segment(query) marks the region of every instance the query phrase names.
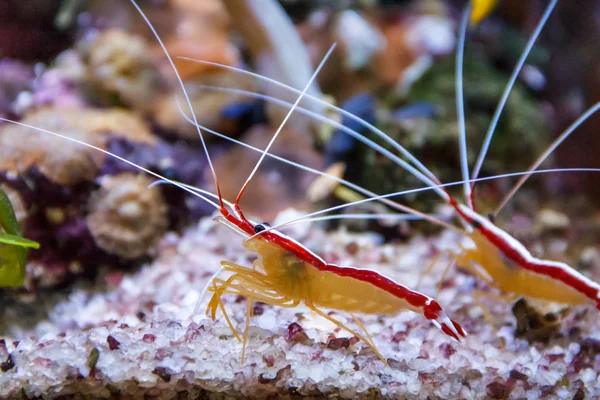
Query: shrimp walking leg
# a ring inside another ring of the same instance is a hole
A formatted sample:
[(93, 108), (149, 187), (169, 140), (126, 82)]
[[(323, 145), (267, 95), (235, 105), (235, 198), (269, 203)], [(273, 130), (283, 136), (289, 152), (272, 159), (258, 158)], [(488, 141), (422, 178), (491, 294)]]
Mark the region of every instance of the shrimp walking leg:
[(421, 274), (417, 283), (415, 286), (415, 290), (419, 290), (423, 280), (426, 276), (430, 274), (441, 258), (447, 251), (441, 251), (433, 258), (425, 269)]
[(481, 301), (482, 297), (494, 300), (500, 300), (509, 303), (513, 301), (516, 296), (512, 294), (506, 295), (497, 295), (479, 291), (475, 291), (472, 293), (475, 303), (480, 307), (483, 312), (484, 316), (486, 320), (493, 330), (500, 347), (504, 350), (504, 343), (501, 339), (496, 328), (494, 323), (490, 312)]
[(210, 310), (211, 317), (214, 321), (216, 317), (216, 309), (217, 304), (223, 314), (227, 324), (235, 337), (239, 342), (243, 342), (234, 327), (226, 311), (223, 303), (221, 299), (221, 294), (217, 292), (217, 287), (215, 283), (214, 287), (215, 293), (209, 302), (206, 312), (208, 316)]
[(439, 293), (442, 287), (444, 281), (448, 273), (451, 268), (456, 262), (458, 255), (454, 252), (450, 250), (445, 250), (440, 252), (432, 259), (430, 263), (427, 267), (422, 273), (416, 286), (415, 285), (415, 290), (418, 290), (425, 276), (429, 275), (433, 269), (438, 263), (443, 256), (448, 255), (449, 258), (448, 262), (444, 268), (440, 278), (436, 285), (436, 289), (435, 293), (432, 297), (436, 297)]
[(334, 324), (360, 339), (362, 341), (369, 346), (381, 361), (387, 366), (389, 366), (386, 360), (381, 354), (373, 343), (372, 343), (362, 335), (336, 319), (323, 312), (317, 308), (312, 304), (306, 304), (310, 309), (322, 317), (328, 320)]
[(450, 257), (446, 266), (443, 271), (441, 276), (436, 286), (436, 291), (434, 295), (435, 298), (439, 293), (449, 271), (455, 264), (457, 259), (457, 255), (453, 252), (449, 252)]
[(243, 266), (238, 265), (227, 261), (222, 261), (221, 264), (223, 267), (223, 271), (233, 272), (234, 273), (252, 277), (258, 281), (264, 282), (262, 283), (267, 284), (269, 283), (266, 279), (266, 275), (256, 270), (256, 263), (253, 264), (253, 269), (251, 270)]
[(246, 318), (244, 331), (243, 336), (242, 348), (241, 359), (241, 364), (243, 367), (245, 358), (245, 353), (247, 342), (249, 330), (250, 320), (253, 315), (253, 309), (254, 301), (253, 297), (247, 297), (246, 312)]
[[(214, 286), (209, 289), (209, 290), (214, 292), (213, 296), (210, 301), (205, 314), (210, 315), (214, 321), (216, 314), (216, 309), (220, 302), (222, 295), (226, 293), (242, 295), (242, 296), (255, 294), (255, 290), (250, 290), (246, 289), (247, 285), (255, 289), (262, 289), (267, 293), (257, 294), (259, 300), (273, 305), (283, 306), (290, 301), (285, 298), (277, 298), (271, 295), (266, 287), (241, 275), (235, 274), (230, 277), (225, 281), (218, 279), (214, 279)], [(239, 281), (239, 283), (234, 283), (234, 281)]]
[(366, 327), (362, 321), (352, 313), (349, 313), (355, 322), (362, 330), (370, 341), (366, 343), (372, 348), (376, 346), (375, 345), (372, 337), (368, 331)]
[(455, 254), (455, 261), (458, 266), (468, 271), (473, 275), (479, 279), (485, 282), (492, 287), (496, 287), (496, 284), (492, 278), (486, 275), (479, 270), (474, 266), (472, 264), (470, 259), (464, 254)]
[(219, 307), (225, 318), (227, 323), (235, 338), (240, 342), (242, 342), (242, 340), (237, 332), (233, 326), (233, 325), (224, 307), (224, 305), (221, 299), (219, 297)]
[(243, 297), (252, 296), (258, 301), (271, 305), (286, 308), (291, 308), (295, 307), (299, 304), (299, 300), (293, 300), (286, 297), (276, 297), (270, 292), (261, 293), (256, 291), (256, 289), (252, 290), (246, 288), (245, 284), (231, 284), (230, 288), (224, 289), (219, 288), (218, 296), (225, 294), (229, 294), (238, 295)]

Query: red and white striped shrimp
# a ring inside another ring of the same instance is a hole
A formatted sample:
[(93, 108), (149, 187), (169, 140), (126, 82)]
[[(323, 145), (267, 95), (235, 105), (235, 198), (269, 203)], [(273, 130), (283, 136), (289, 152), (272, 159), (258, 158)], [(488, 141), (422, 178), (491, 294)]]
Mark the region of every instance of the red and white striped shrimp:
[[(463, 247), (456, 260), (493, 286), (513, 297), (523, 296), (541, 300), (571, 305), (591, 302), (600, 310), (600, 285), (586, 277), (565, 263), (541, 259), (532, 256), (525, 246), (491, 221), (476, 212), (474, 197), (474, 182), (464, 183), (464, 193), (467, 205), (459, 204), (453, 197), (449, 196), (449, 203), (455, 210), (458, 217), (467, 227), (468, 235), (474, 246)], [(511, 76), (491, 122), (471, 175), (471, 180), (476, 180), (480, 171), (499, 119), (510, 92), (525, 61), (538, 36), (554, 8), (558, 0), (551, 0), (534, 32), (530, 38)], [(462, 25), (460, 44), (457, 60), (457, 108), (459, 116), (459, 137), (463, 180), (467, 181), (469, 176), (467, 159), (466, 138), (462, 97), (462, 80), (460, 75), (467, 24), (466, 13)], [(552, 152), (560, 144), (590, 116), (600, 109), (600, 104), (596, 104), (588, 110), (551, 144), (548, 148), (533, 164), (527, 171), (535, 171)], [(530, 176), (525, 174), (505, 197), (496, 211), (497, 214)]]
[[(206, 310), (214, 319), (217, 307), (221, 308), (229, 325), (237, 336), (223, 306), (221, 295), (228, 293), (238, 294), (247, 297), (247, 317), (243, 340), (242, 358), (243, 362), (249, 324), (254, 300), (277, 306), (294, 307), (302, 303), (314, 312), (364, 341), (385, 364), (385, 358), (379, 352), (365, 327), (353, 313), (374, 314), (395, 314), (407, 309), (423, 315), (445, 334), (456, 341), (460, 341), (468, 335), (459, 324), (449, 318), (436, 300), (416, 291), (412, 290), (373, 270), (342, 266), (329, 263), (298, 242), (276, 230), (270, 229), (264, 224), (257, 224), (246, 218), (239, 205), (245, 191), (282, 128), (310, 86), (327, 57), (323, 61), (299, 96), (265, 150), (237, 196), (234, 203), (230, 203), (222, 198), (218, 180), (199, 126), (195, 118), (191, 104), (176, 68), (157, 33), (135, 1), (131, 0), (156, 37), (173, 69), (183, 91), (193, 122), (196, 126), (215, 182), (216, 195), (201, 189), (191, 188), (178, 182), (172, 181), (105, 150), (58, 133), (1, 118), (0, 120), (21, 125), (95, 149), (198, 196), (214, 206), (221, 215), (215, 219), (245, 237), (244, 246), (259, 256), (252, 268), (223, 261), (220, 271), (232, 273), (225, 281), (216, 275), (207, 286), (207, 290), (214, 293)], [(348, 312), (363, 331), (364, 336), (325, 312), (320, 308), (327, 308)], [(216, 198), (218, 203), (213, 202), (209, 197)]]

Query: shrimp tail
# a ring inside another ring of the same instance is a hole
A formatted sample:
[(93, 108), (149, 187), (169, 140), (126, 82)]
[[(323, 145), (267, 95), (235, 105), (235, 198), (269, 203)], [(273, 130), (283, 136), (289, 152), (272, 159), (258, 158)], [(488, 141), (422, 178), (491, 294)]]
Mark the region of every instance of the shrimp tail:
[(431, 299), (429, 303), (424, 306), (424, 316), (428, 319), (439, 329), (445, 334), (457, 342), (461, 342), (461, 339), (467, 338), (467, 333), (460, 324), (450, 319), (436, 300)]

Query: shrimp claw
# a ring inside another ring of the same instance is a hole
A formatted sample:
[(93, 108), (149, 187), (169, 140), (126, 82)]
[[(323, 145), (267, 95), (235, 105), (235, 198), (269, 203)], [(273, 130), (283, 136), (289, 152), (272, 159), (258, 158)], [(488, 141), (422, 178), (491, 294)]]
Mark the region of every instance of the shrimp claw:
[(460, 343), (462, 339), (466, 338), (468, 334), (460, 324), (455, 321), (450, 319), (441, 307), (437, 301), (430, 299), (424, 308), (424, 316), (434, 324), (439, 329), (448, 336)]

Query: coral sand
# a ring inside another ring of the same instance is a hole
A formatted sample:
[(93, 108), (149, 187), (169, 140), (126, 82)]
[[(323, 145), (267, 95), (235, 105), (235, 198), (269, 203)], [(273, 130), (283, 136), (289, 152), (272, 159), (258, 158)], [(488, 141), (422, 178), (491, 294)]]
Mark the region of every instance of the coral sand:
[[(304, 308), (283, 309), (261, 304), (255, 306), (244, 367), (240, 362), (242, 346), (231, 333), (220, 313), (215, 323), (202, 314), (191, 315), (203, 287), (223, 259), (251, 266), (252, 255), (245, 251), (236, 235), (206, 219), (180, 237), (170, 233), (162, 240), (156, 260), (133, 275), (116, 279), (112, 290), (102, 293), (74, 292), (51, 310), (48, 319), (27, 331), (13, 325), (0, 342), (0, 398), (44, 395), (51, 397), (74, 394), (98, 397), (121, 395), (173, 397), (202, 395), (266, 397), (270, 395), (301, 396), (335, 395), (346, 398), (381, 396), (388, 398), (540, 398), (582, 398), (600, 394), (599, 366), (600, 342), (600, 321), (584, 308), (574, 309), (563, 321), (559, 332), (543, 345), (514, 338), (515, 324), (509, 306), (502, 303), (491, 303), (496, 326), (507, 347), (501, 350), (494, 334), (470, 296), (475, 284), (474, 278), (452, 270), (437, 298), (454, 318), (462, 322), (471, 335), (461, 344), (452, 342), (420, 316), (409, 312), (390, 317), (368, 316), (364, 320), (380, 351), (387, 358), (389, 366), (385, 366), (367, 346)], [(344, 232), (328, 234), (312, 227), (298, 232), (304, 241), (332, 262), (376, 269), (400, 282), (414, 286), (422, 270), (438, 251), (455, 245), (458, 239), (453, 233), (430, 239), (417, 238), (405, 245), (380, 245), (376, 236), (367, 234), (355, 235)], [(225, 307), (238, 331), (244, 328), (245, 301), (234, 296), (224, 296)], [(435, 292), (434, 277), (426, 277), (422, 290)]]

